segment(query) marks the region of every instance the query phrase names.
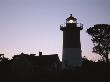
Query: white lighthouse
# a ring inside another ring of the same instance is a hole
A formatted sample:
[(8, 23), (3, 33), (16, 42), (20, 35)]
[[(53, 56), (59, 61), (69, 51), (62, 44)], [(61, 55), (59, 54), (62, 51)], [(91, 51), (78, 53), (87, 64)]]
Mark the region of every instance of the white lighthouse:
[(66, 19), (66, 25), (65, 26), (61, 26), (60, 24), (60, 30), (64, 31), (63, 32), (63, 50), (62, 54), (63, 52), (62, 59), (62, 66), (65, 70), (66, 67), (67, 69), (73, 67), (80, 67), (82, 63), (81, 62), (81, 51), (80, 36), (80, 30), (84, 29), (83, 28), (83, 26), (81, 23), (79, 27), (77, 26), (78, 22), (77, 24), (77, 19), (72, 16), (72, 14), (70, 14), (70, 17)]

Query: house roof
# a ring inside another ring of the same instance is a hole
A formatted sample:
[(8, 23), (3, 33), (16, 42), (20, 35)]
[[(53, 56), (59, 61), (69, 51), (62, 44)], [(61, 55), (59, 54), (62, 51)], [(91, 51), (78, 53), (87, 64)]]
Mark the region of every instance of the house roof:
[(53, 62), (59, 62), (60, 61), (58, 55), (59, 54), (54, 54), (52, 55), (48, 55), (36, 56), (30, 57), (29, 60), (34, 64), (45, 65), (49, 64), (48, 65), (55, 63)]
[(21, 55), (16, 55), (12, 58), (15, 60), (21, 60), (21, 58), (23, 62), (23, 59), (27, 59), (31, 64), (36, 65), (45, 65), (43, 66), (47, 65), (51, 65), (51, 64), (60, 62), (58, 55), (58, 54), (44, 55), (38, 56), (25, 54), (23, 53), (19, 54)]

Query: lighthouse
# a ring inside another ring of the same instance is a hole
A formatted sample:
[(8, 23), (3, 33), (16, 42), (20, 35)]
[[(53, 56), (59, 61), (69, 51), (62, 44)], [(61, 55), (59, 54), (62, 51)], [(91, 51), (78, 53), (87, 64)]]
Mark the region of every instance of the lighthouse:
[(63, 31), (63, 44), (62, 59), (62, 66), (65, 70), (66, 67), (66, 69), (74, 67), (80, 67), (82, 63), (81, 62), (81, 50), (80, 35), (80, 30), (84, 29), (83, 28), (83, 24), (80, 23), (79, 27), (77, 24), (79, 23), (77, 23), (77, 19), (76, 18), (72, 16), (72, 14), (69, 15), (71, 16), (66, 19), (66, 24), (64, 25), (60, 25), (60, 30)]

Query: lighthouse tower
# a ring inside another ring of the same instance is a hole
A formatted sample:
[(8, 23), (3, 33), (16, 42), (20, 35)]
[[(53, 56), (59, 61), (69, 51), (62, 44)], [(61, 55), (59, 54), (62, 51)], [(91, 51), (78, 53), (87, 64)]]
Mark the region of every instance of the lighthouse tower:
[(65, 70), (65, 67), (67, 69), (73, 67), (80, 67), (81, 65), (81, 51), (80, 36), (80, 30), (84, 29), (83, 28), (83, 24), (80, 24), (79, 28), (77, 25), (78, 23), (77, 24), (77, 19), (72, 16), (72, 14), (70, 14), (70, 17), (66, 19), (66, 25), (62, 26), (61, 24), (60, 26), (60, 30), (64, 31), (63, 32), (63, 50), (62, 54), (63, 52), (62, 59), (62, 66)]

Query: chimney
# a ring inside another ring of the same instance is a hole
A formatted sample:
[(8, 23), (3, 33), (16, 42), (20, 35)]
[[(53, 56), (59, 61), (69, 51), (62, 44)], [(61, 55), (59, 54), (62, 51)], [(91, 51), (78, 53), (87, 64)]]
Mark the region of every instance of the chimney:
[(42, 52), (39, 52), (39, 56), (42, 56)]

